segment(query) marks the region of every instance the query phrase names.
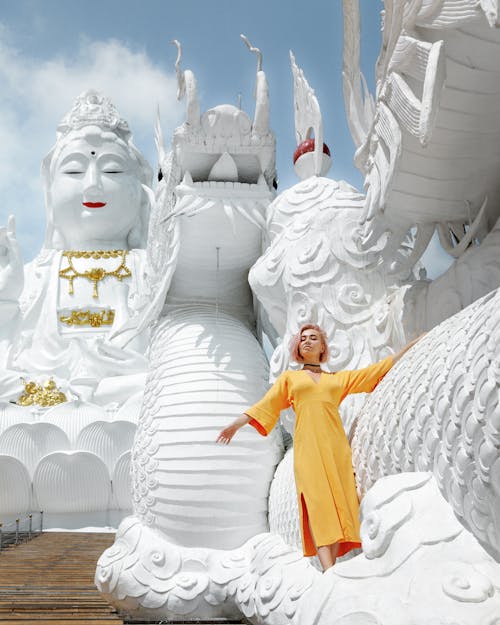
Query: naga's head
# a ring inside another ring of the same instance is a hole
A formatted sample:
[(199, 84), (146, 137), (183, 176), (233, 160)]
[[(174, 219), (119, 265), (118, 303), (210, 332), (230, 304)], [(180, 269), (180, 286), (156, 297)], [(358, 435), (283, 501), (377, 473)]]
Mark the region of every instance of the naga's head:
[[(269, 99), (267, 81), (259, 61), (255, 88), (256, 105), (253, 119), (240, 108), (229, 104), (218, 105), (201, 114), (194, 74), (190, 70), (179, 71), (181, 45), (177, 42), (179, 53), (176, 65), (178, 81), (178, 97), (186, 97), (186, 120), (174, 133), (171, 152), (168, 156), (164, 150), (159, 125), (157, 131), (161, 179), (157, 194), (158, 204), (163, 206), (158, 222), (160, 229), (163, 223), (175, 222), (180, 230), (179, 239), (181, 243), (174, 276), (169, 291), (171, 297), (189, 297), (195, 292), (205, 299), (210, 299), (216, 291), (220, 294), (219, 286), (214, 282), (218, 270), (239, 276), (237, 289), (227, 297), (250, 302), (246, 274), (262, 251), (262, 233), (265, 227), (267, 210), (275, 194), (275, 138), (269, 127)], [(191, 268), (196, 266), (196, 284), (182, 278), (189, 273), (194, 280)]]
[[(204, 194), (210, 189), (224, 189), (224, 195), (240, 195), (247, 196), (250, 191), (257, 191), (260, 196), (263, 190), (273, 193), (276, 186), (275, 151), (275, 137), (269, 127), (269, 99), (268, 86), (265, 74), (261, 68), (261, 52), (252, 47), (244, 38), (251, 51), (256, 52), (260, 56), (257, 68), (255, 94), (256, 102), (253, 120), (241, 108), (228, 104), (217, 105), (201, 114), (195, 76), (191, 70), (180, 71), (181, 49), (180, 43), (174, 40), (179, 52), (176, 64), (178, 84), (178, 99), (186, 97), (186, 121), (174, 132), (173, 149), (180, 179), (194, 186)], [(160, 168), (162, 159), (160, 154)]]

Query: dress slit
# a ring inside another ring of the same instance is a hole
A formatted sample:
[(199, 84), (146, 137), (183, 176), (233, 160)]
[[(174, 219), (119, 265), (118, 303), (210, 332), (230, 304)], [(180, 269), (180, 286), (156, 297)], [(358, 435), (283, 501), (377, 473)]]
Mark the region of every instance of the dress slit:
[(300, 495), (301, 507), (302, 533), (304, 555), (315, 555), (317, 552), (315, 542), (311, 530), (309, 520), (309, 516), (306, 502), (305, 501), (304, 495), (301, 491)]
[[(305, 556), (308, 557), (317, 555), (317, 548), (310, 524), (307, 504), (303, 492), (300, 493), (301, 511), (301, 515), (303, 550)], [(357, 549), (361, 548), (361, 542), (342, 538), (335, 540), (333, 539), (317, 546), (324, 546), (324, 544), (339, 544), (338, 553), (338, 557), (341, 557), (353, 549)]]

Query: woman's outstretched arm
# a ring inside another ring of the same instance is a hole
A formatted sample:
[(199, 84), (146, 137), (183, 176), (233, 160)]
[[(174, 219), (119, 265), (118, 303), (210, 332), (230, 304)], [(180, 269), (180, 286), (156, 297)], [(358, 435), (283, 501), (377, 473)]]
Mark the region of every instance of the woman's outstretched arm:
[(243, 413), (228, 426), (221, 431), (218, 437), (216, 442), (219, 443), (228, 444), (239, 429), (250, 422), (251, 417), (247, 414)]
[(263, 398), (242, 414), (228, 426), (222, 430), (217, 439), (217, 442), (228, 444), (234, 435), (240, 428), (249, 423), (263, 436), (267, 436), (278, 421), (281, 410), (287, 408), (290, 404), (288, 389), (287, 372), (281, 374), (273, 385), (267, 392)]
[(399, 359), (419, 340), (425, 335), (421, 334), (420, 336), (414, 339), (404, 346), (397, 354), (389, 356), (378, 362), (363, 368), (344, 372), (346, 381), (344, 391), (342, 395), (342, 401), (349, 393), (372, 392), (379, 382)]
[(395, 364), (413, 345), (414, 345), (422, 338), (428, 333), (426, 332), (425, 332), (420, 335), (405, 345), (398, 353), (393, 356), (393, 360)]

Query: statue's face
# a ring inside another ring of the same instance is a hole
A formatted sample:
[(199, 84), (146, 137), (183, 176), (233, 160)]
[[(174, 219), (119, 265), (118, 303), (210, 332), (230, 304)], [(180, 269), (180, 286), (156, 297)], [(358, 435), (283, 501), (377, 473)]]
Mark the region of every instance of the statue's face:
[(96, 242), (115, 242), (126, 241), (127, 236), (140, 217), (142, 190), (137, 170), (137, 165), (128, 152), (125, 146), (116, 141), (110, 133), (97, 132), (75, 137), (61, 151), (53, 168), (50, 193), (54, 224), (67, 245), (85, 246), (86, 242), (95, 247)]

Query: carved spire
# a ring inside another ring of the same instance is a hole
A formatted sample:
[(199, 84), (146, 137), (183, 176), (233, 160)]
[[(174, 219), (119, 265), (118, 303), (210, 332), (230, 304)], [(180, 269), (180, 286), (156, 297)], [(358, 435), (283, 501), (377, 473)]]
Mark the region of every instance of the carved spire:
[(305, 78), (303, 70), (297, 66), (293, 52), (290, 50), (290, 58), (294, 87), (294, 115), (296, 139), (298, 145), (310, 139), (314, 133), (314, 175), (321, 175), (323, 164), (323, 127), (320, 106), (314, 91), (310, 86)]
[(241, 38), (245, 43), (249, 50), (257, 55), (257, 61), (256, 82), (254, 94), (256, 102), (255, 112), (253, 124), (253, 131), (257, 134), (266, 136), (269, 132), (269, 113), (270, 109), (269, 100), (269, 90), (267, 80), (265, 73), (262, 69), (262, 54), (259, 48), (253, 47), (247, 37), (241, 33)]
[(261, 71), (262, 71), (262, 54), (260, 49), (252, 46), (250, 42), (247, 37), (243, 34), (240, 35), (240, 36), (242, 40), (243, 40), (250, 51), (251, 52), (257, 54), (257, 73)]
[(187, 70), (181, 71), (180, 64), (182, 57), (182, 46), (178, 40), (172, 40), (172, 44), (176, 45), (178, 52), (175, 64), (178, 88), (177, 91), (177, 98), (179, 101), (186, 97), (186, 123), (194, 128), (200, 127), (200, 106), (199, 102), (196, 78), (191, 70)]
[(369, 92), (365, 79), (360, 70), (360, 19), (359, 0), (343, 0), (344, 32), (343, 67), (343, 87), (346, 112), (351, 135), (357, 149), (366, 139), (374, 115), (375, 109), (373, 98)]
[(163, 175), (162, 168), (166, 157), (166, 153), (160, 117), (160, 111), (158, 105), (155, 123), (155, 144), (157, 149), (158, 159), (158, 165), (159, 169), (158, 174), (160, 180)]

